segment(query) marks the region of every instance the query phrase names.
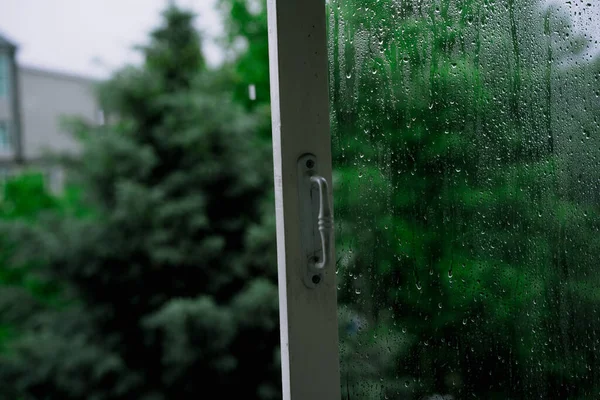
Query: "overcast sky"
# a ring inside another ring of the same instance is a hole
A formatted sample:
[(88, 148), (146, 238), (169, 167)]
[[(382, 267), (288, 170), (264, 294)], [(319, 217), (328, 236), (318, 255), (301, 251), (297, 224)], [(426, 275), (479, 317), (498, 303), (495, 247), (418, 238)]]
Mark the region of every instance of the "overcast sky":
[[(140, 60), (131, 49), (133, 45), (142, 43), (146, 40), (148, 32), (160, 22), (160, 13), (169, 0), (0, 0), (0, 31), (20, 45), (19, 60), (22, 64), (81, 74), (104, 77), (111, 71), (127, 63)], [(219, 62), (221, 53), (210, 39), (218, 36), (222, 31), (221, 20), (214, 7), (216, 0), (176, 0), (177, 4), (193, 9), (198, 15), (197, 26), (205, 35), (205, 53), (209, 62), (214, 65)], [(600, 0), (541, 0), (558, 4), (571, 15), (579, 31), (587, 34), (592, 41), (600, 39)]]
[[(144, 43), (150, 30), (160, 22), (160, 14), (168, 0), (0, 0), (0, 31), (19, 45), (19, 62), (23, 64), (74, 73), (102, 77), (123, 64), (140, 60), (131, 48), (136, 44)], [(198, 15), (197, 26), (209, 39), (218, 36), (222, 31), (220, 18), (214, 8), (215, 0), (176, 0), (177, 4), (193, 9)], [(211, 64), (219, 63), (220, 57), (219, 49), (207, 39), (205, 45), (206, 57)]]

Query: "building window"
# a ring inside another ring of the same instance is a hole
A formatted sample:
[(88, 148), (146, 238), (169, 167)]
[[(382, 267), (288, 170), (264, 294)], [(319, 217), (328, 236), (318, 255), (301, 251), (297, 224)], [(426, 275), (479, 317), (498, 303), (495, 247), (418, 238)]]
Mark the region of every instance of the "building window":
[(6, 153), (12, 151), (12, 142), (10, 134), (9, 123), (5, 121), (0, 121), (0, 153)]
[(9, 69), (10, 64), (8, 55), (4, 54), (0, 54), (0, 98), (7, 97), (9, 93), (10, 71), (10, 67)]

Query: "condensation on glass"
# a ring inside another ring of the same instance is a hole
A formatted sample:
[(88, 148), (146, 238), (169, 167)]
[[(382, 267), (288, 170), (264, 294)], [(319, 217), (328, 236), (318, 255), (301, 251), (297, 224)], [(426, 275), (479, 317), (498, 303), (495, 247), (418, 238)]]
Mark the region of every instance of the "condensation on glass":
[(591, 2), (541, 2), (530, 0), (332, 0), (328, 2), (331, 118), (333, 141), (342, 386), (345, 399), (600, 399), (600, 187), (600, 45), (600, 30), (594, 24), (600, 17), (600, 6)]

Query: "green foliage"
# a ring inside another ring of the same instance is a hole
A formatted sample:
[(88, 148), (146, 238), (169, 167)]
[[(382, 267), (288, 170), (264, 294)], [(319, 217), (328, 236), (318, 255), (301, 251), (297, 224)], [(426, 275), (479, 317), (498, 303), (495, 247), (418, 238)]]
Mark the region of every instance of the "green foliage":
[[(0, 353), (8, 351), (9, 343), (26, 330), (29, 318), (33, 315), (45, 309), (57, 309), (64, 306), (61, 285), (47, 276), (42, 265), (32, 262), (13, 264), (18, 242), (8, 237), (1, 237), (0, 242), (0, 309)], [(25, 173), (11, 179), (2, 185), (2, 196), (0, 202), (0, 224), (18, 226), (34, 224), (48, 212), (63, 214), (84, 215), (86, 211), (80, 206), (76, 189), (68, 188), (60, 198), (52, 195), (46, 190), (43, 175), (35, 173)]]
[(3, 220), (7, 219), (28, 218), (34, 218), (42, 211), (58, 207), (58, 201), (48, 193), (45, 187), (42, 174), (27, 174), (7, 181), (2, 187), (3, 196), (0, 205), (0, 214)]
[[(506, 8), (496, 8), (484, 1), (409, 3), (345, 1), (330, 4), (333, 89), (332, 120), (337, 177), (336, 208), (341, 235), (340, 301), (351, 305), (364, 320), (365, 336), (391, 328), (403, 346), (392, 369), (381, 368), (379, 377), (387, 382), (377, 395), (367, 386), (354, 390), (359, 398), (381, 398), (381, 392), (390, 397), (419, 398), (439, 393), (461, 398), (471, 395), (483, 398), (508, 398), (589, 396), (598, 390), (585, 366), (594, 364), (592, 343), (574, 351), (570, 339), (593, 337), (598, 322), (587, 294), (564, 290), (565, 281), (575, 284), (596, 275), (594, 258), (599, 249), (600, 211), (597, 206), (576, 201), (577, 194), (561, 183), (567, 179), (571, 153), (558, 148), (566, 138), (560, 135), (565, 122), (552, 120), (553, 96), (538, 90), (560, 84), (561, 77), (550, 62), (534, 62), (563, 43), (548, 43), (541, 34), (544, 19), (518, 20), (527, 4), (509, 1)], [(551, 20), (558, 37), (569, 24)], [(554, 51), (555, 59), (573, 57), (573, 53)], [(398, 381), (406, 378), (408, 391), (398, 389)], [(573, 322), (573, 316), (590, 322), (585, 326)], [(353, 369), (353, 361), (342, 362), (343, 369)], [(569, 363), (560, 362), (568, 352)]]
[[(242, 104), (249, 109), (269, 103), (270, 97), (269, 85), (268, 42), (266, 3), (261, 1), (251, 0), (219, 0), (219, 5), (224, 17), (226, 36), (226, 45), (232, 54), (236, 88), (234, 93), (236, 101)], [(248, 87), (252, 83), (256, 88), (256, 100), (250, 100), (248, 94)]]
[(71, 126), (84, 145), (82, 156), (68, 161), (73, 179), (81, 187), (82, 197), (94, 212), (88, 217), (53, 212), (35, 224), (9, 224), (4, 231), (18, 245), (11, 265), (30, 263), (42, 266), (51, 279), (65, 286), (65, 295), (71, 302), (69, 308), (32, 313), (24, 334), (12, 343), (8, 352), (0, 358), (0, 396), (53, 399), (192, 399), (203, 393), (216, 393), (225, 398), (272, 399), (279, 397), (277, 302), (274, 261), (274, 223), (265, 210), (267, 193), (271, 191), (269, 169), (264, 167), (264, 150), (253, 138), (258, 118), (233, 103), (231, 94), (223, 89), (228, 82), (227, 72), (206, 70), (200, 51), (198, 37), (192, 28), (193, 15), (170, 5), (163, 15), (163, 25), (152, 33), (150, 44), (142, 49), (145, 65), (123, 69), (98, 90), (108, 121), (107, 126), (88, 126), (82, 121), (71, 121)]
[[(270, 102), (268, 36), (266, 2), (254, 0), (218, 0), (218, 5), (224, 16), (225, 34), (224, 45), (229, 57), (223, 69), (230, 72), (234, 86), (233, 97), (236, 103), (243, 105), (246, 109), (254, 111), (259, 118), (259, 125), (257, 129), (257, 136), (260, 143), (270, 148), (271, 143), (270, 110)], [(249, 85), (255, 85), (256, 99), (249, 98)], [(265, 164), (272, 168), (272, 159), (269, 155), (265, 160)]]

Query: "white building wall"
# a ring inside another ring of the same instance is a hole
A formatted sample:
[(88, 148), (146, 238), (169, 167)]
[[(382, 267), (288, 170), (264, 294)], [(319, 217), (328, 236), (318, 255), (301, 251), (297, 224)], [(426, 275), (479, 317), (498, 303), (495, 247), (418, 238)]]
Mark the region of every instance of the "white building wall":
[(19, 67), (19, 84), (21, 107), (22, 138), (23, 154), (25, 163), (34, 162), (48, 152), (75, 153), (79, 150), (79, 144), (61, 127), (61, 120), (65, 117), (80, 117), (94, 124), (100, 111), (94, 95), (94, 81), (90, 79), (66, 74), (46, 71), (28, 67)]

